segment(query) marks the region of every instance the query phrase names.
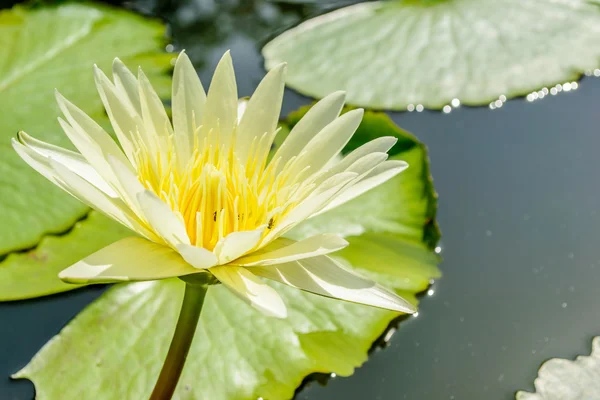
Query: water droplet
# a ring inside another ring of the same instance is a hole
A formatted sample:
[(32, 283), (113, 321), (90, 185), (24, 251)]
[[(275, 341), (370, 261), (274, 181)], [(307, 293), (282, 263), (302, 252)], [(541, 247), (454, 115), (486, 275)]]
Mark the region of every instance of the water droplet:
[(567, 308), (567, 303), (565, 302), (563, 302), (561, 306), (563, 307), (561, 308)]
[(442, 251), (442, 250), (441, 246), (436, 246), (434, 250), (434, 251), (436, 254), (440, 254)]
[(501, 100), (496, 100), (495, 103), (494, 103), (497, 108), (498, 108), (502, 107), (503, 103)]
[(337, 374), (335, 373), (331, 373), (330, 376), (332, 378), (336, 378)]
[(416, 109), (415, 108), (414, 104), (410, 104), (407, 106), (407, 110), (410, 112), (412, 112)]
[(386, 333), (383, 339), (384, 342), (387, 343), (389, 342), (396, 331), (396, 328), (390, 328)]
[(578, 83), (576, 82), (571, 82), (571, 89), (574, 90), (578, 89)]
[(571, 83), (569, 82), (567, 82), (563, 84), (563, 89), (566, 93), (567, 92), (571, 90)]
[(531, 93), (526, 96), (527, 101), (532, 102), (534, 101), (533, 95)]
[(415, 313), (411, 315), (415, 318), (417, 318), (419, 316), (419, 312), (415, 312)]
[(416, 107), (416, 111), (418, 112), (422, 112), (424, 110), (424, 106), (422, 104), (418, 104)]
[(443, 108), (443, 112), (445, 113), (449, 113), (453, 110), (452, 109), (450, 105), (445, 105)]
[(561, 84), (558, 84), (555, 86), (558, 91), (559, 92), (560, 92), (564, 89), (563, 88)]
[(558, 90), (554, 87), (550, 89), (550, 94), (552, 95), (556, 95), (558, 92)]
[(430, 289), (427, 291), (427, 295), (429, 296), (433, 296), (435, 294), (435, 290), (434, 289)]
[(489, 108), (493, 110), (497, 108), (496, 107), (494, 103), (495, 102), (493, 102), (489, 104)]
[(171, 53), (169, 52), (173, 52), (175, 48), (172, 44), (167, 44), (165, 47), (165, 51)]
[(460, 106), (460, 100), (458, 98), (454, 98), (451, 102), (452, 107), (456, 107), (455, 108)]
[(505, 101), (506, 103), (507, 99), (505, 95), (500, 95), (499, 98), (500, 101), (504, 103)]
[(539, 99), (541, 99), (545, 97), (545, 93), (544, 92), (540, 90), (540, 91), (537, 92), (538, 94)]
[(594, 76), (599, 77), (600, 77), (600, 69), (595, 69), (593, 72)]
[(546, 87), (545, 86), (542, 90), (542, 92), (546, 95), (548, 95), (549, 91), (550, 90)]

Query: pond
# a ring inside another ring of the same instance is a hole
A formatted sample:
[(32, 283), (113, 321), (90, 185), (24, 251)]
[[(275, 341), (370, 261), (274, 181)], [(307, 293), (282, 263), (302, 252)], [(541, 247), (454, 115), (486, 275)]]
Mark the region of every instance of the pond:
[[(600, 332), (600, 308), (597, 303), (600, 284), (600, 255), (598, 243), (600, 184), (598, 179), (600, 138), (600, 80), (589, 76), (580, 81), (577, 90), (532, 102), (522, 99), (508, 100), (499, 110), (486, 107), (460, 107), (447, 114), (435, 111), (388, 113), (397, 124), (413, 133), (428, 146), (434, 183), (439, 196), (438, 220), (442, 231), (442, 277), (422, 299), (418, 315), (403, 322), (384, 349), (376, 348), (366, 363), (349, 378), (331, 378), (324, 386), (312, 381), (297, 394), (298, 400), (345, 399), (513, 399), (516, 390), (531, 390), (541, 362), (553, 357), (572, 358), (579, 354), (589, 354), (591, 339)], [(208, 82), (222, 51), (231, 48), (241, 96), (250, 95), (264, 74), (259, 48), (271, 34), (300, 18), (319, 11), (317, 7), (262, 3), (258, 18), (253, 5), (241, 6), (231, 2), (229, 13), (212, 12), (213, 2), (199, 1), (195, 3), (135, 3), (128, 6), (171, 19), (174, 49), (185, 48), (198, 69), (203, 82)], [(82, 309), (102, 293), (104, 287), (93, 287), (47, 298), (13, 303), (0, 303), (0, 391), (2, 399), (32, 399), (34, 386), (28, 381), (10, 381), (7, 377), (27, 363), (42, 345)], [(286, 88), (283, 115), (312, 100)]]

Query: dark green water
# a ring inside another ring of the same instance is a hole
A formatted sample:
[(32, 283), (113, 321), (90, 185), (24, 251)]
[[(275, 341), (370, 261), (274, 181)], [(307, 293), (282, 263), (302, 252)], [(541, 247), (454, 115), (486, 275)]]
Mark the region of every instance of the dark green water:
[[(438, 217), (443, 233), (443, 279), (437, 283), (433, 295), (422, 300), (419, 316), (402, 323), (386, 349), (377, 351), (351, 378), (332, 378), (326, 386), (311, 384), (296, 396), (304, 400), (347, 399), (351, 400), (440, 399), (470, 400), (514, 398), (515, 389), (531, 389), (539, 365), (550, 357), (572, 357), (590, 352), (591, 338), (600, 333), (600, 207), (600, 152), (600, 80), (586, 77), (575, 92), (564, 93), (531, 103), (521, 100), (510, 100), (500, 109), (460, 108), (447, 115), (435, 112), (391, 113), (396, 123), (414, 133), (429, 146), (435, 186), (440, 195)], [(263, 2), (259, 18), (250, 12), (254, 6), (240, 3), (233, 13), (198, 13), (197, 7), (209, 1), (174, 6), (170, 4), (145, 4), (145, 10), (157, 10), (178, 23), (172, 30), (177, 48), (187, 48), (204, 82), (208, 82), (217, 61), (225, 49), (231, 48), (241, 95), (250, 95), (264, 74), (257, 44), (269, 33), (311, 11), (309, 7), (287, 7), (282, 14), (281, 8)], [(0, 400), (32, 399), (34, 387), (27, 381), (9, 381), (8, 375), (24, 366), (43, 344), (83, 308), (104, 291), (97, 287), (39, 300), (0, 304)], [(285, 97), (284, 114), (310, 101), (289, 90)]]

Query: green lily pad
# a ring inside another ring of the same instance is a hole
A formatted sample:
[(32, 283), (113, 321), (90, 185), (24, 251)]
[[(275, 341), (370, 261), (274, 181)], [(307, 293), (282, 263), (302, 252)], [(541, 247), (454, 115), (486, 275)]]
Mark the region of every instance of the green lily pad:
[(592, 351), (590, 356), (578, 356), (576, 360), (552, 359), (547, 361), (541, 366), (538, 376), (535, 381), (536, 392), (534, 393), (519, 391), (516, 396), (516, 400), (591, 400), (600, 398), (600, 337), (594, 337), (592, 344)]
[(514, 0), (510, 1), (484, 0), (406, 0), (402, 1), (370, 2), (349, 6), (307, 21), (275, 38), (262, 49), (268, 70), (283, 61), (288, 62), (287, 84), (304, 94), (319, 98), (335, 90), (347, 90), (349, 103), (378, 109), (411, 110), (417, 105), (448, 111), (456, 104), (486, 105), (502, 96), (509, 97), (519, 96), (544, 87), (576, 79), (585, 70), (598, 68), (600, 53), (600, 8), (598, 2), (586, 0)]
[[(223, 400), (289, 399), (305, 377), (314, 372), (334, 372), (341, 376), (348, 376), (367, 359), (368, 349), (399, 314), (393, 312), (321, 297), (272, 282), (288, 305), (289, 317), (284, 320), (266, 317), (240, 300), (223, 287), (216, 286), (209, 289), (198, 329), (175, 398)], [(155, 382), (170, 341), (183, 294), (183, 283), (178, 280), (159, 281), (116, 285), (87, 308), (41, 349), (27, 366), (15, 374), (14, 378), (28, 378), (34, 382), (38, 398), (67, 400), (87, 397), (96, 399), (147, 398)], [(411, 162), (409, 169), (387, 183), (334, 210), (308, 221), (293, 234), (298, 237), (320, 232), (342, 232), (351, 243), (350, 248), (336, 255), (343, 263), (393, 289), (415, 302), (415, 294), (425, 289), (440, 273), (436, 266), (438, 259), (432, 249), (440, 235), (434, 222), (435, 197), (430, 180), (425, 149), (413, 136), (399, 129), (383, 114), (367, 113), (355, 145), (373, 136), (395, 135), (405, 144), (395, 148), (395, 156)], [(378, 126), (378, 132), (364, 130), (368, 126)]]
[(58, 277), (58, 273), (67, 266), (120, 239), (131, 235), (131, 231), (108, 218), (95, 212), (91, 212), (87, 218), (75, 224), (72, 230), (62, 236), (45, 236), (35, 248), (27, 252), (11, 253), (0, 264), (0, 301), (9, 301), (27, 299), (75, 289), (81, 286), (62, 282)]
[(92, 69), (94, 63), (109, 69), (113, 58), (118, 56), (131, 66), (141, 65), (163, 94), (170, 89), (169, 79), (164, 73), (169, 67), (172, 56), (160, 51), (165, 29), (162, 24), (125, 11), (99, 6), (69, 4), (62, 6), (30, 9), (19, 6), (0, 12), (0, 113), (0, 221), (0, 254), (35, 246), (44, 234), (65, 232), (88, 212), (88, 208), (48, 182), (19, 158), (10, 145), (10, 139), (21, 129), (40, 139), (65, 147), (72, 147), (56, 121), (60, 113), (54, 97), (55, 88), (97, 120), (107, 120), (95, 88)]

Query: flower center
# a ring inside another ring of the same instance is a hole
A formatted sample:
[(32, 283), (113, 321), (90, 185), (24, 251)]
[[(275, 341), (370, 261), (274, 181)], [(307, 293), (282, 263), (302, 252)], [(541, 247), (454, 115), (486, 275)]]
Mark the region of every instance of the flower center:
[(138, 178), (142, 184), (166, 202), (184, 224), (191, 243), (197, 246), (212, 250), (220, 239), (233, 232), (253, 230), (262, 226), (266, 227), (265, 234), (276, 226), (283, 216), (297, 204), (303, 190), (299, 184), (295, 184), (286, 172), (286, 168), (276, 174), (274, 172), (277, 161), (267, 164), (267, 153), (258, 151), (261, 139), (253, 141), (246, 163), (242, 162), (234, 151), (233, 139), (228, 143), (219, 142), (212, 131), (202, 138), (195, 135), (192, 153), (188, 160), (177, 160), (175, 148), (171, 137), (165, 138), (167, 143), (156, 147), (159, 151), (152, 152), (140, 145), (136, 157)]

